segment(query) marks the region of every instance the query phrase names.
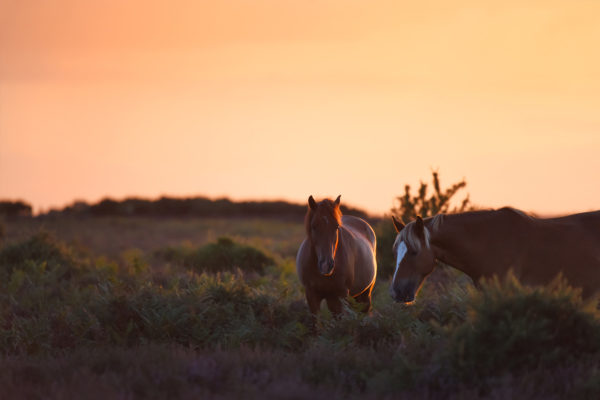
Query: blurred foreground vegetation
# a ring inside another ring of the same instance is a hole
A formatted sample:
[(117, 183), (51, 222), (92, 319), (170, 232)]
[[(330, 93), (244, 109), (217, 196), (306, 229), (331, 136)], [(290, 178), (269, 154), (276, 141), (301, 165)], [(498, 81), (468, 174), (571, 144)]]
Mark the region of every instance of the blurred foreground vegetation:
[[(314, 327), (306, 307), (288, 245), (277, 245), (279, 240), (303, 235), (301, 221), (296, 228), (273, 221), (251, 224), (229, 237), (206, 237), (194, 244), (185, 239), (168, 245), (150, 239), (144, 248), (131, 247), (109, 258), (90, 240), (87, 245), (59, 233), (31, 232), (31, 225), (5, 221), (6, 236), (0, 250), (0, 396), (4, 398), (329, 398), (597, 398), (600, 394), (600, 317), (593, 301), (583, 302), (578, 292), (558, 280), (544, 289), (524, 287), (512, 276), (483, 283), (480, 291), (474, 290), (469, 279), (451, 268), (439, 268), (429, 279), (413, 307), (392, 303), (387, 292), (389, 281), (380, 278), (374, 291), (374, 312), (367, 316), (354, 312), (351, 303), (341, 319), (333, 319), (324, 308)], [(81, 228), (106, 239), (107, 231), (99, 228), (121, 219), (110, 219)], [(110, 240), (127, 243), (129, 236), (110, 229)], [(139, 231), (153, 235), (153, 225), (139, 218)], [(174, 220), (166, 223), (189, 229), (190, 221)], [(222, 230), (234, 231), (237, 221), (227, 220)]]

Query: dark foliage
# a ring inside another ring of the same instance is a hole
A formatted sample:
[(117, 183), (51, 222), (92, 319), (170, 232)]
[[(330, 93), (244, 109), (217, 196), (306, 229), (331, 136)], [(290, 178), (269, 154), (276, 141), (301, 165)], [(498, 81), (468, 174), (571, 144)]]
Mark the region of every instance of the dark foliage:
[[(465, 179), (442, 190), (438, 171), (433, 171), (432, 180), (433, 194), (428, 194), (429, 184), (421, 182), (416, 194), (412, 196), (410, 185), (405, 185), (405, 194), (396, 198), (397, 205), (390, 210), (391, 214), (404, 223), (412, 222), (418, 215), (424, 218), (443, 213), (454, 213), (466, 211), (473, 209), (468, 194), (457, 206), (453, 206), (452, 201), (457, 192), (466, 187)], [(376, 226), (377, 239), (378, 277), (383, 278), (389, 278), (393, 273), (394, 262), (392, 251), (392, 247), (396, 236), (396, 232), (391, 220), (391, 216), (387, 216)]]
[(412, 195), (410, 185), (405, 185), (405, 194), (396, 198), (397, 206), (393, 207), (391, 211), (392, 215), (407, 223), (419, 216), (424, 218), (434, 216), (441, 213), (456, 213), (466, 211), (472, 209), (468, 195), (462, 200), (458, 206), (452, 206), (452, 198), (456, 195), (458, 191), (466, 187), (467, 183), (463, 180), (452, 185), (444, 190), (441, 189), (439, 175), (438, 171), (432, 171), (432, 185), (434, 192), (428, 196), (428, 191), (429, 187), (427, 183), (421, 182), (416, 195)]
[(196, 250), (183, 247), (169, 247), (155, 252), (155, 256), (165, 261), (175, 263), (192, 269), (198, 272), (206, 272), (213, 273), (227, 271), (234, 271), (239, 270), (245, 272), (253, 272), (261, 274), (265, 272), (266, 267), (274, 265), (275, 261), (263, 252), (253, 247), (234, 242), (231, 238), (225, 237), (220, 237), (217, 242), (205, 245)]
[(28, 217), (32, 215), (32, 207), (25, 202), (18, 200), (20, 201), (0, 201), (0, 216), (11, 217), (21, 217), (23, 216)]
[[(417, 302), (410, 307), (392, 303), (387, 292), (388, 281), (378, 281), (374, 293), (374, 312), (368, 316), (352, 310), (352, 303), (338, 319), (324, 311), (314, 321), (306, 306), (290, 260), (280, 260), (264, 269), (264, 274), (219, 272), (200, 274), (173, 261), (153, 268), (143, 265), (143, 252), (118, 264), (103, 260), (78, 259), (72, 249), (45, 233), (0, 249), (0, 388), (5, 398), (264, 398), (369, 399), (392, 398), (533, 398), (598, 398), (600, 391), (600, 320), (594, 303), (581, 301), (577, 292), (558, 280), (548, 287), (536, 288), (523, 287), (513, 278), (485, 282), (480, 290), (473, 290), (450, 269), (433, 272), (449, 279), (432, 279), (426, 283)], [(226, 238), (204, 248), (213, 256), (227, 249), (233, 253), (245, 247)], [(176, 250), (170, 255), (176, 259), (199, 253), (201, 249)], [(54, 272), (65, 268), (72, 271), (70, 279)]]
[[(120, 201), (108, 198), (104, 199), (97, 203), (89, 205), (84, 202), (79, 201), (59, 211), (52, 211), (48, 215), (55, 215), (62, 214), (83, 216), (87, 215), (96, 216), (153, 216), (162, 217), (166, 216), (185, 217), (218, 217), (237, 218), (242, 217), (247, 218), (258, 217), (300, 219), (305, 215), (307, 206), (283, 201), (247, 201), (235, 202), (225, 198), (213, 200), (204, 197), (184, 198), (161, 197), (157, 200), (152, 200), (136, 198), (130, 198)], [(348, 208), (342, 204), (342, 212), (364, 218), (369, 218), (366, 212), (355, 208)]]
[(0, 250), (0, 277), (7, 278), (16, 270), (25, 270), (34, 265), (38, 265), (50, 271), (62, 270), (66, 278), (79, 268), (78, 264), (72, 250), (57, 240), (47, 232), (40, 232), (27, 240), (19, 243), (8, 245)]
[(596, 306), (597, 299), (583, 303), (580, 297), (580, 291), (572, 289), (559, 279), (546, 288), (533, 288), (521, 286), (514, 276), (509, 274), (504, 282), (496, 279), (481, 283), (481, 291), (474, 292), (468, 304), (470, 311), (466, 322), (455, 330), (447, 350), (452, 371), (460, 376), (463, 381), (479, 381), (488, 376), (519, 372), (539, 368), (562, 367), (579, 360), (593, 358), (597, 360), (600, 355), (600, 323)]

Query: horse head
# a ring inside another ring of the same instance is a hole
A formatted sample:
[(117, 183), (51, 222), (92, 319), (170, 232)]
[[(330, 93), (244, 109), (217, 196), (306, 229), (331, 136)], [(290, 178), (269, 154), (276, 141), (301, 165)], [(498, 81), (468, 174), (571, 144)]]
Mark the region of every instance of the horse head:
[(406, 225), (392, 217), (397, 233), (393, 248), (396, 262), (395, 271), (390, 289), (390, 293), (393, 299), (398, 302), (409, 303), (413, 302), (422, 285), (425, 278), (432, 272), (435, 265), (435, 257), (429, 243), (429, 232), (424, 223), (423, 219), (419, 216), (416, 220), (411, 222)]
[(327, 199), (317, 203), (311, 195), (308, 200), (309, 210), (305, 220), (307, 235), (315, 251), (317, 259), (317, 266), (320, 273), (325, 276), (332, 276), (335, 266), (335, 258), (338, 246), (339, 238), (339, 228), (341, 224), (340, 196), (334, 201)]

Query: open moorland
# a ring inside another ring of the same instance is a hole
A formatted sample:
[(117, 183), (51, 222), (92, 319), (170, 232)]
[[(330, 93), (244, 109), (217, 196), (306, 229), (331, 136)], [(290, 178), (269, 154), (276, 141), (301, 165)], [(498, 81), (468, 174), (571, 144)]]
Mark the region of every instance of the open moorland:
[[(0, 253), (0, 398), (57, 398), (119, 399), (146, 398), (280, 398), (284, 399), (379, 398), (597, 398), (600, 394), (600, 317), (593, 301), (583, 302), (576, 291), (559, 281), (545, 288), (526, 288), (510, 276), (484, 283), (476, 291), (467, 277), (448, 267), (439, 267), (426, 283), (414, 306), (394, 304), (388, 294), (390, 267), (382, 265), (374, 293), (374, 311), (369, 315), (360, 314), (350, 302), (341, 318), (335, 319), (324, 306), (314, 329), (295, 272), (294, 254), (304, 235), (302, 219), (244, 218), (160, 218), (119, 216), (73, 217), (63, 216), (5, 218)], [(390, 230), (389, 221), (379, 221), (375, 227), (384, 242)]]

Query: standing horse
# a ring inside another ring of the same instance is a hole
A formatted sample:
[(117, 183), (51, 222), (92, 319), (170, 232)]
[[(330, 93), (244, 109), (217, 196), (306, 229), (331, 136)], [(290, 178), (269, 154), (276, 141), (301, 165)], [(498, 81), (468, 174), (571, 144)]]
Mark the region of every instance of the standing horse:
[(447, 215), (442, 214), (424, 220), (420, 217), (406, 225), (393, 218), (394, 225), (398, 233), (393, 248), (396, 260), (396, 267), (389, 294), (397, 301), (408, 303), (413, 301), (426, 277), (432, 272), (437, 260), (463, 271), (477, 283), (479, 278), (502, 274), (512, 269), (516, 276), (526, 284), (538, 285), (548, 283), (561, 272), (571, 285), (582, 288), (583, 297), (588, 297), (600, 288), (600, 211), (582, 213), (556, 218), (540, 219), (531, 217), (518, 210), (510, 208), (503, 208), (498, 210), (478, 211)]
[(309, 208), (305, 218), (305, 225), (307, 237), (300, 246), (296, 260), (297, 272), (306, 292), (306, 299), (311, 313), (316, 314), (320, 308), (321, 300), (326, 299), (329, 311), (338, 315), (342, 310), (341, 300), (349, 295), (355, 298), (358, 302), (365, 303), (366, 312), (371, 310), (371, 294), (376, 278), (376, 238), (373, 230), (367, 222), (354, 216), (342, 216), (340, 209), (340, 195), (334, 202), (326, 198), (317, 204), (311, 195), (308, 201)]

